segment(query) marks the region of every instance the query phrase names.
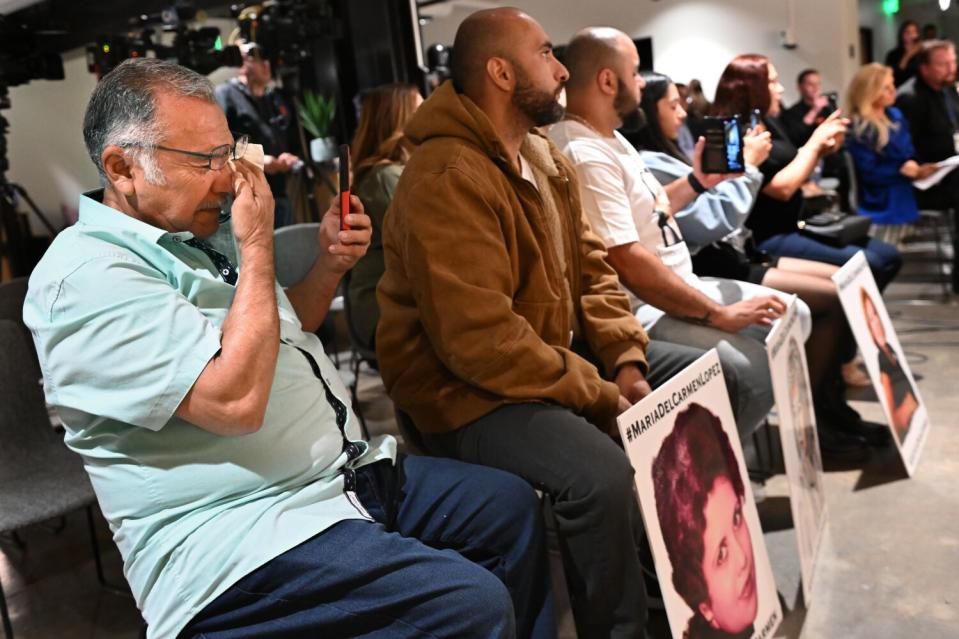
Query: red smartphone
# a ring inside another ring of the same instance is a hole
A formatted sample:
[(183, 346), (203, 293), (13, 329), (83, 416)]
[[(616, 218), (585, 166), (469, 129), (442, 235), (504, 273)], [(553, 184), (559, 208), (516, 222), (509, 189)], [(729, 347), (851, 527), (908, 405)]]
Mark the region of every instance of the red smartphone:
[(350, 149), (348, 144), (342, 144), (339, 148), (339, 180), (340, 202), (340, 230), (349, 230), (350, 228), (345, 219), (350, 210), (350, 174), (351, 170), (350, 163)]

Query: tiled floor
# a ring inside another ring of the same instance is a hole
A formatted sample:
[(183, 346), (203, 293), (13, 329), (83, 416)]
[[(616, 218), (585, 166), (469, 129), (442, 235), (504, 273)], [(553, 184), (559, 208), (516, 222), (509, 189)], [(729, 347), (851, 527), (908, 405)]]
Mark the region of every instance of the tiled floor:
[[(922, 376), (919, 386), (929, 410), (932, 428), (916, 478), (908, 479), (891, 450), (873, 454), (865, 463), (853, 468), (827, 468), (826, 484), (830, 521), (810, 604), (803, 604), (785, 477), (776, 475), (766, 486), (767, 498), (759, 507), (786, 617), (777, 636), (808, 639), (829, 638), (895, 639), (909, 637), (952, 639), (959, 637), (959, 466), (959, 312), (956, 298), (942, 302), (938, 285), (928, 283), (928, 264), (912, 262), (887, 292), (886, 301), (915, 372)], [(0, 573), (18, 639), (137, 637), (140, 618), (131, 599), (101, 590), (97, 585), (83, 512), (68, 517), (66, 526), (59, 534), (39, 526), (21, 532), (27, 548), (21, 550), (9, 539), (0, 540)], [(361, 405), (372, 431), (397, 433), (391, 407), (376, 373), (364, 370), (361, 374)], [(100, 531), (108, 578), (122, 583), (119, 556), (102, 521)], [(879, 419), (878, 403), (866, 392), (853, 403), (867, 418)], [(662, 613), (652, 613), (651, 636), (668, 637)], [(574, 637), (568, 606), (561, 606), (562, 637)]]

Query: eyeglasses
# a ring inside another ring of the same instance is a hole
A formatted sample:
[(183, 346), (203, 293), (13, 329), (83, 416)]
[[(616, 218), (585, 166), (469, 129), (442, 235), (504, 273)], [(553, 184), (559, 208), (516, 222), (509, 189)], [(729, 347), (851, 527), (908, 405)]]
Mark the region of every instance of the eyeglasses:
[(235, 144), (218, 146), (209, 153), (203, 153), (156, 145), (145, 145), (161, 151), (177, 153), (204, 160), (206, 164), (195, 164), (196, 168), (204, 168), (208, 170), (220, 170), (224, 168), (229, 160), (239, 160), (244, 155), (249, 143), (249, 136), (243, 135), (236, 138)]

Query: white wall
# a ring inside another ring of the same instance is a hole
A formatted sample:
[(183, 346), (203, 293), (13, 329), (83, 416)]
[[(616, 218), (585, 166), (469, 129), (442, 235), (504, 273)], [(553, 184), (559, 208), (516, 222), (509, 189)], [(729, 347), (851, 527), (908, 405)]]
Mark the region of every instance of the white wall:
[[(634, 37), (652, 36), (656, 70), (668, 74), (681, 83), (699, 77), (709, 98), (723, 69), (736, 54), (758, 53), (770, 56), (783, 78), (787, 105), (796, 99), (795, 78), (803, 68), (814, 67), (822, 71), (825, 90), (838, 90), (846, 85), (855, 71), (858, 54), (857, 0), (795, 0), (795, 32), (798, 48), (790, 51), (782, 48), (780, 34), (788, 24), (788, 1), (783, 0), (596, 0), (589, 2), (542, 0), (512, 0), (490, 4), (513, 4), (539, 20), (556, 44), (565, 43), (578, 28), (591, 25), (615, 26)], [(424, 46), (436, 43), (451, 44), (458, 24), (475, 9), (464, 2), (462, 6), (423, 9), (424, 14), (434, 10), (448, 15), (436, 17), (422, 29)]]
[[(62, 210), (76, 208), (79, 195), (84, 191), (99, 187), (99, 180), (95, 167), (86, 152), (82, 135), (82, 123), (84, 111), (97, 79), (87, 71), (85, 50), (80, 49), (64, 54), (65, 79), (60, 81), (37, 80), (10, 89), (11, 108), (1, 113), (9, 121), (8, 154), (10, 166), (7, 178), (23, 185), (42, 211), (57, 228), (63, 225)], [(233, 23), (223, 20), (208, 20), (205, 25), (220, 27), (224, 42)], [(235, 70), (221, 69), (210, 75), (211, 81), (222, 82), (235, 74)], [(46, 233), (44, 228), (34, 221), (30, 223), (36, 234)]]

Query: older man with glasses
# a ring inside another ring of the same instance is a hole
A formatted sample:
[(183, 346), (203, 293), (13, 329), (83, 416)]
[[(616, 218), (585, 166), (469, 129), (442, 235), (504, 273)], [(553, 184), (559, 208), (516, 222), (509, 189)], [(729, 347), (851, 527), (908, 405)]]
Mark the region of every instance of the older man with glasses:
[[(32, 331), (43, 370), (46, 396), (63, 417), (66, 444), (82, 456), (124, 561), (124, 572), (153, 637), (355, 636), (379, 633), (384, 636), (543, 637), (555, 634), (538, 502), (528, 484), (507, 473), (453, 461), (399, 456), (389, 435), (363, 441), (343, 385), (314, 334), (341, 277), (368, 248), (371, 222), (353, 196), (347, 231), (339, 231), (338, 208), (331, 207), (321, 224), (319, 257), (304, 281), (285, 291), (274, 281), (273, 200), (263, 172), (242, 158), (245, 140), (233, 138), (207, 78), (156, 58), (125, 61), (100, 81), (89, 103), (84, 122), (84, 141), (106, 187), (81, 197), (79, 223), (59, 235), (31, 277), (23, 318)], [(241, 261), (239, 270), (204, 241), (215, 232), (226, 198), (232, 195), (232, 227)]]

